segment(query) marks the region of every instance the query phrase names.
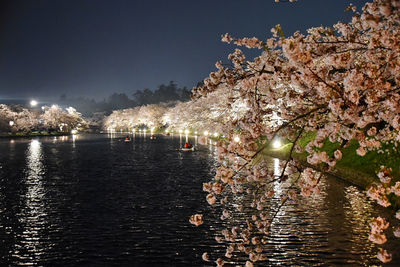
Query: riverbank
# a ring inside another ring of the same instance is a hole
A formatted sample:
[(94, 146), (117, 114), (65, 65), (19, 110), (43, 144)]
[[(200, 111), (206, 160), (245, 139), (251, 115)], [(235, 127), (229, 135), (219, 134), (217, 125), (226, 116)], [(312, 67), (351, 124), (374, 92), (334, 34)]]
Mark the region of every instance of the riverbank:
[[(332, 171), (328, 172), (323, 172), (325, 173), (352, 184), (358, 187), (365, 189), (372, 183), (378, 180), (375, 175), (356, 170), (347, 166), (342, 166), (338, 163)], [(288, 144), (283, 147), (278, 149), (267, 148), (262, 151), (262, 155), (265, 156), (278, 158), (282, 160), (287, 160), (289, 156), (289, 152), (291, 148), (292, 144)], [(295, 153), (293, 153), (293, 158), (299, 160), (303, 165), (308, 166), (319, 171), (322, 171), (322, 167), (312, 165), (307, 162), (306, 155)]]
[[(379, 181), (378, 177), (376, 175), (382, 165), (393, 169), (393, 177), (399, 177), (400, 171), (400, 155), (395, 146), (388, 144), (383, 146), (382, 149), (386, 153), (380, 153), (377, 151), (371, 151), (362, 157), (357, 154), (356, 151), (359, 146), (357, 142), (351, 141), (347, 147), (341, 149), (343, 156), (341, 160), (337, 162), (336, 166), (329, 172), (326, 173), (365, 189), (374, 182)], [(289, 158), (290, 151), (292, 147), (292, 143), (288, 143), (277, 149), (268, 147), (262, 151), (262, 155), (276, 157), (285, 160)], [(316, 166), (311, 166), (307, 161), (308, 152), (299, 153), (293, 152), (292, 157), (298, 160), (303, 164), (318, 170), (322, 170), (322, 165)], [(329, 156), (333, 155), (334, 151), (341, 146), (337, 143), (333, 143), (326, 141), (320, 151), (325, 151)], [(314, 139), (313, 133), (307, 133), (299, 141), (299, 145), (304, 148), (308, 143)]]
[(69, 132), (33, 132), (31, 133), (2, 133), (0, 134), (0, 138), (22, 138), (31, 137), (48, 136), (62, 136), (71, 135), (71, 133)]

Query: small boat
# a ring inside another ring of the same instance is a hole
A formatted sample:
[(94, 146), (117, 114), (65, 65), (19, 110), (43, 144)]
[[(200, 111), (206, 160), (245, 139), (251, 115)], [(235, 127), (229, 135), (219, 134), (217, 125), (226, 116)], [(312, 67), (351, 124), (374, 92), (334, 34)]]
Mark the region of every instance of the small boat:
[(131, 142), (132, 140), (128, 135), (124, 140), (124, 142)]
[(151, 135), (150, 138), (151, 139), (156, 139), (156, 136), (155, 135)]
[(186, 148), (184, 147), (180, 149), (183, 151), (194, 151), (195, 150), (194, 146), (190, 148)]

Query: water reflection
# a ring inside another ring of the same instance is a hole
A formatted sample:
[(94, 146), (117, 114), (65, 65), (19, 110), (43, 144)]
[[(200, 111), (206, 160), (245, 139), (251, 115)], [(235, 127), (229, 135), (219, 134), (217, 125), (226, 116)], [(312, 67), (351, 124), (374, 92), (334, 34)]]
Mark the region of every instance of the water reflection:
[(18, 215), (18, 219), (23, 228), (23, 230), (18, 237), (19, 242), (15, 244), (14, 250), (11, 255), (19, 260), (15, 263), (20, 264), (32, 264), (36, 261), (40, 260), (44, 252), (48, 249), (43, 243), (43, 235), (41, 232), (46, 223), (47, 215), (45, 203), (45, 192), (42, 179), (44, 174), (44, 166), (42, 162), (43, 158), (42, 145), (38, 140), (32, 140), (29, 144), (26, 153), (26, 163), (24, 184), (26, 187), (25, 195), (20, 196), (23, 200), (24, 204), (21, 211)]
[[(223, 229), (238, 225), (243, 229), (247, 227), (246, 218), (256, 227), (251, 215), (263, 213), (269, 219), (276, 210), (289, 184), (276, 183), (268, 187), (275, 190), (275, 196), (268, 199), (261, 212), (251, 208), (253, 194), (240, 194), (248, 188), (243, 184), (236, 192), (223, 192), (228, 198), (224, 205), (219, 201), (211, 208), (204, 199), (206, 194), (202, 191), (202, 184), (209, 181), (218, 166), (216, 148), (213, 141), (207, 141), (206, 145), (199, 145), (198, 150), (188, 153), (178, 152), (179, 138), (178, 133), (169, 137), (161, 136), (155, 140), (145, 139), (141, 133), (129, 145), (123, 142), (124, 135), (118, 132), (113, 137), (105, 135), (79, 135), (79, 141), (75, 142), (76, 149), (72, 149), (73, 140), (62, 142), (61, 137), (53, 144), (53, 137), (36, 140), (15, 139), (15, 163), (10, 154), (0, 159), (0, 213), (3, 248), (0, 252), (0, 262), (9, 261), (7, 265), (27, 265), (52, 266), (56, 264), (97, 266), (104, 265), (129, 266), (215, 266), (213, 261), (224, 256), (227, 242), (216, 242), (215, 236), (221, 237)], [(277, 214), (262, 252), (267, 255), (267, 261), (255, 262), (255, 266), (275, 265), (292, 266), (310, 266), (367, 265), (380, 264), (376, 257), (376, 249), (367, 241), (369, 217), (376, 216), (373, 206), (358, 189), (330, 178), (321, 180), (321, 194), (308, 198), (299, 197), (297, 202), (288, 201)], [(248, 254), (235, 250), (232, 259), (223, 259), (241, 267), (249, 258)], [(204, 213), (204, 224), (196, 228), (189, 224), (188, 217), (194, 213)], [(284, 162), (270, 158), (268, 168), (279, 176)], [(213, 262), (205, 263), (201, 262), (201, 253), (208, 251)], [(7, 139), (0, 148), (7, 153), (14, 145)], [(223, 221), (219, 220), (224, 208), (232, 215)], [(396, 243), (388, 244), (393, 252), (396, 247)], [(262, 217), (258, 216), (257, 221), (262, 222)], [(194, 137), (189, 137), (195, 143)]]
[(11, 139), (9, 143), (9, 152), (8, 156), (10, 160), (13, 160), (15, 156), (15, 143), (14, 139)]
[(273, 160), (274, 164), (274, 176), (279, 176), (281, 175), (280, 171), (281, 173), (280, 168), (280, 160), (278, 158), (274, 158)]
[[(217, 215), (211, 214), (213, 227), (209, 227), (210, 233), (219, 239), (224, 238), (220, 235), (224, 228), (229, 230), (238, 226), (241, 232), (246, 228), (252, 232), (252, 237), (266, 238), (267, 242), (262, 245), (254, 246), (253, 239), (246, 245), (254, 251), (258, 247), (261, 254), (265, 255), (268, 260), (259, 262), (260, 266), (267, 265), (303, 266), (318, 265), (359, 265), (368, 266), (380, 263), (376, 256), (377, 250), (376, 246), (368, 241), (369, 221), (378, 212), (373, 204), (360, 189), (346, 184), (333, 177), (323, 177), (319, 183), (321, 193), (307, 198), (299, 195), (297, 201), (288, 200), (285, 205), (281, 206), (281, 201), (290, 187), (290, 178), (284, 183), (274, 182), (271, 187), (275, 193), (273, 198), (267, 199), (264, 205), (260, 208), (252, 196), (265, 194), (258, 188), (250, 194), (240, 194), (227, 190), (222, 197), (228, 197), (228, 201), (224, 204), (217, 203), (214, 207)], [(249, 253), (243, 253), (238, 250), (239, 246), (243, 241), (240, 236), (234, 241), (221, 241), (228, 248), (233, 242), (235, 249), (233, 253), (234, 257), (225, 260), (235, 264), (244, 264), (250, 257)], [(255, 226), (264, 222), (263, 217), (273, 218), (267, 235), (262, 234)], [(269, 169), (273, 169), (274, 176), (280, 176), (282, 169), (279, 159), (269, 159)], [(233, 215), (228, 219), (220, 220), (221, 210), (225, 210)], [(218, 257), (223, 256), (225, 252), (208, 251), (219, 256), (212, 258), (213, 262)], [(242, 210), (237, 208), (243, 206)]]
[(72, 146), (75, 150), (75, 142), (78, 138), (79, 137), (75, 134), (73, 134), (72, 137)]
[[(373, 211), (373, 205), (366, 195), (357, 188), (353, 186), (349, 186), (345, 188), (345, 194), (346, 202), (344, 206), (345, 222), (347, 227), (350, 229), (349, 234), (352, 241), (352, 245), (350, 249), (350, 253), (359, 253), (363, 263), (371, 257), (371, 255), (374, 255), (374, 250), (376, 246), (370, 242), (366, 242), (370, 229), (368, 223), (372, 217)], [(360, 253), (361, 250), (366, 253)]]

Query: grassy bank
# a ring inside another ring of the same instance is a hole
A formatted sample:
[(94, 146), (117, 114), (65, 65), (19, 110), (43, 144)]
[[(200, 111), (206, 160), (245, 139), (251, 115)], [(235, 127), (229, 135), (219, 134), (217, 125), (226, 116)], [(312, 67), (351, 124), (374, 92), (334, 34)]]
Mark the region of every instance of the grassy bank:
[[(393, 177), (399, 179), (400, 171), (400, 152), (397, 151), (393, 145), (389, 144), (384, 145), (382, 149), (386, 153), (379, 153), (376, 151), (369, 152), (363, 157), (359, 156), (356, 152), (359, 145), (356, 141), (351, 141), (346, 147), (341, 149), (343, 156), (341, 160), (337, 162), (336, 166), (334, 168), (329, 174), (333, 175), (361, 187), (365, 188), (373, 182), (378, 180), (376, 174), (382, 165), (393, 168)], [(279, 148), (275, 149), (268, 147), (263, 151), (263, 155), (277, 157), (283, 159), (288, 159), (292, 144), (288, 143)], [(340, 143), (333, 143), (327, 140), (321, 150), (326, 152), (329, 156), (333, 155), (334, 151), (340, 147)], [(303, 135), (299, 140), (300, 146), (304, 147), (315, 138), (315, 133), (310, 132)], [(298, 153), (293, 152), (293, 157), (297, 159), (304, 164), (308, 166), (307, 160), (308, 152)], [(322, 165), (314, 167), (317, 169), (322, 169)]]

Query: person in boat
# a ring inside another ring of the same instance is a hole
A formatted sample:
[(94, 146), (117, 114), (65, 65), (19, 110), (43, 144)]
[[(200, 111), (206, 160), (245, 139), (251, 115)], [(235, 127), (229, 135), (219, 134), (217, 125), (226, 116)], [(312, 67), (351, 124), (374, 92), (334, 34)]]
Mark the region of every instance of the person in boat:
[(126, 136), (125, 141), (130, 141), (130, 137), (128, 136)]
[(188, 149), (192, 148), (192, 145), (188, 142), (186, 142), (184, 146), (184, 148), (188, 148)]

